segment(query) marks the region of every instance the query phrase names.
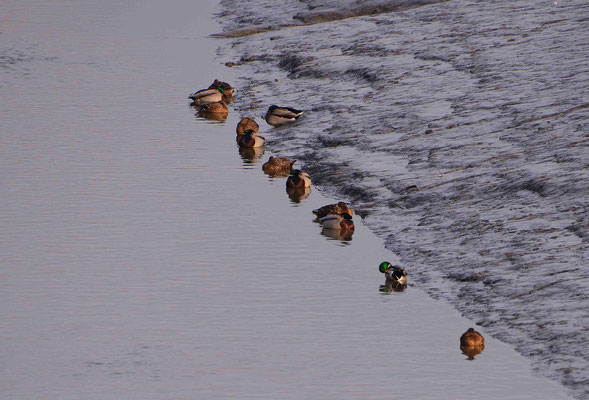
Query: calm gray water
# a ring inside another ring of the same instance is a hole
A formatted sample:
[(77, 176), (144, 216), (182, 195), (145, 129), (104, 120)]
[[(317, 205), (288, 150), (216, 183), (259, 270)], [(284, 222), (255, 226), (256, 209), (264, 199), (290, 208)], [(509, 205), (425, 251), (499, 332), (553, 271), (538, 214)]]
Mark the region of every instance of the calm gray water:
[(385, 295), (378, 290), (383, 280), (376, 267), (382, 259), (399, 260), (356, 218), (358, 226), (351, 241), (344, 242), (324, 236), (312, 219), (311, 209), (333, 201), (313, 187), (309, 197), (296, 204), (286, 194), (283, 179), (268, 179), (259, 167), (277, 147), (280, 131), (262, 127), (269, 145), (252, 160), (242, 157), (235, 145), (234, 128), (240, 114), (232, 110), (226, 123), (199, 120), (187, 105), (186, 95), (218, 77), (237, 84), (237, 96), (243, 96), (236, 75), (215, 60), (215, 49), (221, 42), (206, 37), (220, 28), (212, 21), (213, 6), (207, 1), (175, 1), (165, 3), (76, 1), (3, 2), (0, 20), (0, 143), (1, 147), (0, 314), (0, 398), (5, 399), (299, 399), (303, 398), (380, 399), (388, 398), (485, 399), (567, 399), (564, 388), (533, 373), (528, 360), (481, 328), (487, 339), (486, 351), (470, 361), (458, 350), (458, 337), (474, 322), (460, 316), (448, 302), (433, 299), (415, 286)]

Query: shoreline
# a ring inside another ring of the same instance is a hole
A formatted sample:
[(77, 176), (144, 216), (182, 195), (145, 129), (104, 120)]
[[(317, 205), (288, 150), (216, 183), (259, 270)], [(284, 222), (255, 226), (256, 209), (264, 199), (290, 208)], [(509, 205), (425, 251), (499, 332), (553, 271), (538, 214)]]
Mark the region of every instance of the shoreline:
[[(587, 185), (578, 184), (588, 176), (582, 161), (587, 152), (582, 120), (587, 84), (577, 81), (577, 90), (568, 93), (556, 83), (547, 85), (542, 96), (559, 98), (561, 103), (521, 97), (536, 88), (499, 71), (499, 61), (486, 58), (502, 56), (495, 47), (515, 56), (505, 65), (528, 74), (529, 82), (546, 79), (535, 64), (523, 65), (516, 53), (530, 54), (530, 43), (546, 44), (552, 31), (566, 31), (576, 24), (574, 3), (551, 12), (515, 5), (511, 13), (526, 12), (527, 19), (519, 18), (517, 27), (506, 27), (498, 34), (486, 32), (510, 6), (478, 5), (455, 1), (402, 12), (303, 25), (290, 22), (305, 6), (271, 17), (250, 2), (230, 19), (226, 11), (222, 21), (225, 31), (252, 29), (268, 20), (273, 29), (231, 39), (232, 46), (222, 46), (218, 56), (222, 63), (231, 62), (239, 72), (244, 93), (255, 100), (251, 103), (238, 100), (234, 105), (241, 113), (261, 113), (266, 102), (308, 110), (295, 129), (283, 128), (273, 145), (277, 152), (292, 155), (306, 163), (316, 185), (330, 195), (351, 202), (365, 222), (407, 266), (415, 266), (414, 278), (433, 299), (447, 299), (462, 313), (533, 361), (536, 370), (568, 386), (581, 398), (588, 389), (584, 377), (588, 368), (581, 338), (587, 336), (578, 317), (588, 302), (582, 261), (589, 251), (581, 230), (588, 223), (581, 194), (589, 191)], [(546, 65), (564, 51), (550, 47), (541, 62), (542, 52), (533, 55), (533, 62)], [(581, 56), (568, 59), (565, 66), (579, 72)], [(462, 32), (474, 16), (481, 25), (475, 32)], [(530, 139), (539, 135), (557, 146), (547, 147)], [(581, 47), (580, 36), (572, 36), (568, 46)], [(244, 13), (257, 16), (239, 25)], [(559, 23), (546, 23), (557, 16)]]

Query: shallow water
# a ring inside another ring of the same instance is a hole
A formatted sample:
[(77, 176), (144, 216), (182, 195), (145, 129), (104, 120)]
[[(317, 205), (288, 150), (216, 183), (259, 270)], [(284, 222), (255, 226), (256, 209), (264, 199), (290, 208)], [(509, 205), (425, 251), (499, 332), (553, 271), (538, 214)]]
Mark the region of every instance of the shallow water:
[(262, 128), (268, 140), (267, 148), (250, 159), (236, 148), (233, 131), (239, 114), (232, 110), (226, 123), (197, 119), (185, 96), (218, 77), (234, 83), (236, 76), (213, 60), (218, 41), (204, 37), (219, 29), (211, 20), (209, 2), (177, 1), (166, 5), (123, 2), (96, 3), (81, 1), (35, 3), (11, 2), (4, 4), (0, 37), (2, 188), (0, 347), (0, 391), (2, 399), (207, 398), (402, 398), (493, 399), (503, 397), (523, 399), (566, 398), (563, 388), (532, 373), (528, 361), (481, 329), (487, 340), (485, 351), (470, 362), (458, 349), (458, 337), (474, 323), (460, 316), (447, 302), (433, 300), (415, 286), (390, 294), (379, 291), (383, 278), (376, 268), (382, 259), (397, 259), (356, 217), (358, 226), (350, 242), (327, 238), (312, 220), (311, 210), (332, 201), (314, 187), (307, 198), (294, 203), (285, 192), (284, 179), (270, 179), (259, 169), (285, 131)]

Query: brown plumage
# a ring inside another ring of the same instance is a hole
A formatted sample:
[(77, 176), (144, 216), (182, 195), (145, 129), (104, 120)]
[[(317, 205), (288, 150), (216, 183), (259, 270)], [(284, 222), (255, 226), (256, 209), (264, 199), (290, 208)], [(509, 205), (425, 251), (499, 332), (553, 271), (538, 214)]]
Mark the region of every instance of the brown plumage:
[(479, 347), (484, 346), (484, 340), (483, 336), (472, 328), (469, 328), (460, 338), (460, 343), (461, 347)]
[(296, 160), (292, 160), (287, 157), (275, 157), (271, 156), (267, 162), (262, 165), (262, 170), (267, 174), (273, 176), (288, 176), (290, 173), (294, 164), (296, 163)]
[(340, 215), (344, 213), (347, 213), (353, 216), (353, 212), (348, 206), (345, 202), (339, 202), (336, 204), (332, 204), (321, 207), (312, 211), (318, 218), (322, 218), (330, 214), (335, 214)]
[(246, 130), (250, 129), (255, 132), (258, 132), (259, 128), (259, 126), (255, 121), (254, 119), (246, 118), (242, 118), (240, 122), (238, 124), (236, 128), (236, 134), (239, 135), (243, 135)]

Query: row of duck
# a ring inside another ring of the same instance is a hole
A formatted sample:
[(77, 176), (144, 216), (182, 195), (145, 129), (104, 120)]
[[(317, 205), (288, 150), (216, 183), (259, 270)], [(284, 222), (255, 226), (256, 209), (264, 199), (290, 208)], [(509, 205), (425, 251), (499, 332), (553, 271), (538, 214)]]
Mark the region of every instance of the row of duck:
[[(290, 196), (299, 199), (307, 194), (311, 185), (311, 177), (307, 172), (293, 168), (296, 161), (286, 157), (276, 157), (272, 156), (262, 166), (263, 171), (273, 177), (287, 176), (286, 187)], [(191, 105), (196, 106), (201, 114), (225, 114), (228, 102), (232, 101), (234, 89), (227, 83), (216, 80), (206, 89), (200, 90), (188, 96), (192, 101)], [(328, 205), (313, 211), (317, 215), (317, 220), (325, 229), (343, 231), (354, 231), (353, 212), (346, 203), (340, 202), (332, 205)], [(240, 148), (248, 149), (264, 147), (265, 138), (259, 134), (259, 126), (254, 118), (245, 117), (241, 119), (236, 128), (236, 141)], [(304, 112), (293, 108), (270, 105), (264, 119), (268, 124), (275, 127), (296, 121)]]
[[(228, 115), (228, 105), (233, 99), (234, 88), (229, 84), (216, 79), (209, 87), (193, 93), (188, 97), (192, 101), (191, 106), (197, 107), (197, 115), (204, 118), (215, 120), (225, 120)], [(270, 156), (267, 162), (262, 165), (262, 170), (271, 177), (287, 177), (286, 184), (286, 189), (291, 199), (297, 201), (308, 196), (311, 184), (311, 177), (307, 172), (293, 168), (296, 161), (287, 157), (278, 157)], [(339, 202), (321, 207), (312, 211), (316, 216), (315, 221), (320, 223), (325, 231), (332, 232), (326, 235), (343, 240), (350, 240), (354, 231), (353, 210), (344, 202)], [(260, 127), (254, 118), (243, 117), (237, 125), (236, 130), (236, 142), (242, 150), (262, 148), (266, 139), (258, 133)], [(379, 271), (385, 275), (385, 285), (381, 285), (381, 291), (403, 291), (407, 286), (407, 270), (385, 261), (379, 264)], [(264, 118), (267, 123), (274, 127), (291, 123), (297, 120), (304, 112), (293, 108), (271, 105), (268, 109)], [(482, 352), (484, 348), (484, 337), (471, 327), (460, 338), (460, 346), (463, 352), (471, 359)]]

